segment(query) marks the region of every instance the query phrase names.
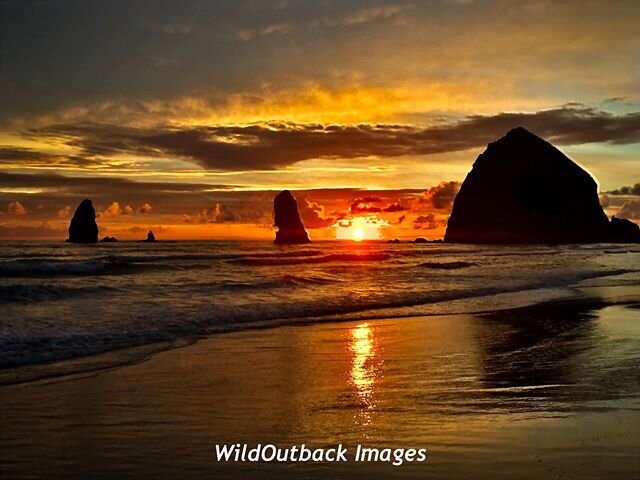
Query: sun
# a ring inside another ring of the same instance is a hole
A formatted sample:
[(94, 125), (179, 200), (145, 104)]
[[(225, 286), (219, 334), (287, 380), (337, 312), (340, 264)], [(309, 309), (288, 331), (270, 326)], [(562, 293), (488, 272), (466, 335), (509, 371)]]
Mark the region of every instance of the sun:
[(388, 222), (375, 216), (359, 216), (340, 220), (332, 226), (336, 229), (336, 238), (340, 240), (349, 240), (357, 242), (367, 240), (379, 240), (383, 238), (381, 229), (389, 226)]

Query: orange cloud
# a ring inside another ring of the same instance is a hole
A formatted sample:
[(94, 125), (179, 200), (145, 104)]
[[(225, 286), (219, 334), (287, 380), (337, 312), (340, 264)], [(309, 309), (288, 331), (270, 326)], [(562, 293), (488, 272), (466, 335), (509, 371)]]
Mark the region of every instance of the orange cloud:
[(373, 196), (365, 196), (365, 197), (353, 199), (348, 211), (352, 214), (365, 214), (378, 213), (382, 211), (382, 208), (370, 204), (378, 204), (382, 201), (381, 198)]
[(625, 202), (621, 208), (617, 212), (615, 216), (621, 218), (629, 219), (634, 220), (640, 220), (640, 199), (633, 199)]
[(228, 205), (219, 203), (216, 203), (214, 207), (202, 210), (196, 217), (196, 222), (203, 224), (206, 223), (220, 223), (236, 221), (240, 219), (239, 215), (232, 211)]
[(69, 218), (71, 212), (71, 208), (70, 206), (66, 206), (62, 208), (60, 208), (57, 212), (57, 217), (60, 219), (65, 219)]
[(18, 201), (13, 201), (8, 203), (7, 212), (11, 215), (19, 216), (23, 216), (27, 213), (27, 209)]
[(102, 212), (101, 217), (107, 218), (110, 217), (114, 217), (120, 215), (121, 211), (121, 208), (118, 202), (114, 201)]
[(139, 207), (137, 211), (138, 214), (146, 214), (150, 213), (153, 207), (148, 203), (145, 203)]

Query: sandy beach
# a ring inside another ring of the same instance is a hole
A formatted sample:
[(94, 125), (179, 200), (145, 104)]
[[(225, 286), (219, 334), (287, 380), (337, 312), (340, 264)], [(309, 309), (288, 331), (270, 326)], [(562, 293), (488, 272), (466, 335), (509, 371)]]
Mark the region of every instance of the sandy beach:
[[(638, 450), (640, 443), (640, 383), (637, 367), (640, 356), (638, 303), (610, 304), (590, 300), (504, 311), (488, 315), (449, 315), (282, 327), (222, 334), (154, 355), (150, 359), (111, 370), (2, 387), (2, 473), (5, 478), (368, 478), (564, 478), (588, 479), (637, 478), (640, 473)], [(428, 461), (393, 466), (389, 463), (217, 463), (213, 445), (228, 443), (327, 446), (342, 444), (354, 451), (357, 445), (381, 448), (428, 448)]]

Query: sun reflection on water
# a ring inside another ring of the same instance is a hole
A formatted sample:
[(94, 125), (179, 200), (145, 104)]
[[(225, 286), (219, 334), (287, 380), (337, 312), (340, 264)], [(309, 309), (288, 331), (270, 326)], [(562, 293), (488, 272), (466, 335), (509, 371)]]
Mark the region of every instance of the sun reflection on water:
[(351, 331), (351, 338), (350, 349), (352, 356), (351, 381), (356, 390), (356, 393), (361, 404), (359, 414), (363, 424), (368, 424), (371, 419), (371, 411), (375, 406), (375, 387), (378, 375), (378, 371), (375, 364), (375, 356), (377, 351), (373, 331), (367, 322), (356, 325)]

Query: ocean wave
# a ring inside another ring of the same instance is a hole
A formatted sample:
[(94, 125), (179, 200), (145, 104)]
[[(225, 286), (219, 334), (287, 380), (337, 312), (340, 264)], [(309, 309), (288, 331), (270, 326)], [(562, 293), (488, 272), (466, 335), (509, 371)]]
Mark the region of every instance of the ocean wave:
[(454, 261), (452, 262), (425, 262), (418, 265), (425, 268), (436, 269), (451, 270), (470, 267), (478, 265), (472, 262), (458, 261)]
[(297, 251), (280, 251), (272, 253), (271, 252), (261, 253), (248, 253), (244, 256), (255, 258), (274, 258), (307, 257), (321, 256), (325, 253), (320, 250), (301, 250)]
[(173, 254), (160, 255), (156, 254), (154, 255), (111, 255), (103, 258), (104, 261), (115, 263), (142, 263), (157, 262), (180, 261), (203, 260), (223, 260), (237, 258), (237, 255), (227, 254)]
[[(305, 276), (299, 275), (279, 275), (265, 279), (261, 279), (250, 281), (243, 281), (231, 280), (201, 283), (197, 284), (196, 288), (201, 291), (216, 292), (220, 292), (249, 291), (254, 292), (295, 287), (306, 287), (327, 285), (341, 283), (342, 281), (333, 277), (317, 275), (309, 275)], [(193, 284), (190, 288), (194, 288)]]
[(90, 275), (104, 272), (106, 268), (107, 262), (100, 260), (78, 261), (65, 261), (51, 260), (43, 261), (39, 259), (32, 260), (19, 260), (4, 262), (0, 264), (0, 275), (7, 276), (23, 276), (27, 277), (36, 276), (75, 275)]
[[(448, 302), (469, 300), (512, 292), (524, 292), (518, 288), (484, 287), (464, 290), (440, 290), (425, 292), (419, 296), (409, 295), (393, 297), (350, 299), (344, 298), (339, 301), (306, 302), (274, 304), (269, 308), (256, 308), (256, 304), (227, 308), (223, 305), (211, 305), (209, 309), (202, 309), (198, 314), (180, 315), (171, 312), (155, 315), (152, 322), (145, 322), (136, 326), (128, 322), (126, 329), (116, 329), (108, 325), (79, 325), (67, 331), (59, 327), (52, 335), (34, 334), (28, 335), (18, 334), (10, 327), (0, 339), (0, 369), (11, 368), (66, 360), (160, 342), (172, 342), (182, 338), (194, 338), (200, 336), (248, 329), (367, 318), (396, 318), (426, 314), (424, 310), (405, 309)], [(490, 308), (478, 308), (477, 313), (496, 309), (492, 301), (486, 300)], [(529, 289), (533, 291), (544, 286), (539, 285)], [(428, 314), (438, 314), (436, 309)]]
[(229, 261), (233, 263), (255, 266), (277, 266), (308, 264), (319, 264), (335, 262), (381, 262), (390, 259), (392, 255), (385, 253), (364, 253), (360, 254), (342, 253), (337, 253), (316, 257), (294, 258), (261, 258), (247, 257)]
[(314, 275), (305, 276), (287, 275), (282, 276), (274, 279), (273, 281), (277, 283), (283, 283), (291, 285), (326, 285), (338, 283), (342, 281), (335, 278), (330, 278), (326, 276)]
[[(125, 330), (102, 324), (95, 325), (89, 324), (77, 325), (67, 331), (61, 325), (49, 334), (19, 334), (10, 327), (0, 339), (0, 369), (73, 359), (82, 356), (104, 353), (112, 350), (133, 347), (158, 342), (173, 341), (180, 338), (227, 332), (260, 327), (284, 325), (321, 321), (335, 321), (338, 315), (369, 311), (392, 308), (416, 306), (421, 304), (497, 293), (501, 290), (490, 287), (463, 291), (436, 291), (426, 292), (420, 297), (413, 296), (351, 299), (347, 298), (330, 301), (301, 301), (294, 303), (275, 303), (269, 306), (253, 304), (232, 306), (212, 305), (188, 316), (167, 312), (157, 312), (152, 322), (145, 321), (134, 326), (132, 317)], [(236, 283), (236, 288), (244, 288)]]
[(166, 254), (140, 255), (112, 255), (104, 258), (105, 260), (115, 262), (134, 262), (138, 263), (153, 262), (185, 261), (200, 260), (240, 260), (248, 258), (255, 259), (267, 259), (309, 257), (321, 255), (324, 252), (317, 250), (304, 250), (302, 251), (266, 253), (245, 253), (229, 254), (203, 253), (181, 254), (174, 254), (170, 253)]
[(21, 303), (42, 302), (71, 297), (72, 296), (111, 293), (119, 291), (116, 288), (103, 286), (89, 287), (68, 287), (48, 284), (44, 285), (11, 284), (0, 286), (0, 304), (13, 303)]
[[(19, 259), (0, 261), (0, 304), (5, 304), (0, 332), (0, 369), (34, 365), (178, 339), (191, 339), (214, 333), (260, 327), (354, 319), (391, 318), (414, 315), (480, 312), (514, 304), (510, 298), (499, 303), (497, 294), (525, 292), (523, 301), (534, 303), (544, 296), (535, 289), (550, 289), (562, 296), (583, 280), (608, 277), (600, 281), (590, 280), (589, 285), (638, 285), (635, 257), (602, 254), (602, 250), (619, 250), (608, 245), (592, 255), (546, 248), (498, 248), (402, 244), (396, 245), (331, 244), (281, 249), (270, 244), (231, 244), (220, 247), (182, 242), (167, 246), (133, 244), (116, 249), (74, 257), (46, 258), (45, 252), (22, 248)], [(517, 261), (493, 259), (492, 255), (519, 254)], [(57, 364), (46, 369), (58, 371)]]
[(129, 262), (96, 259), (83, 261), (66, 261), (52, 260), (44, 261), (31, 259), (10, 261), (0, 263), (0, 276), (9, 277), (32, 278), (49, 278), (59, 276), (83, 276), (106, 275), (115, 275), (154, 270), (162, 270), (180, 268), (167, 264), (140, 264)]

